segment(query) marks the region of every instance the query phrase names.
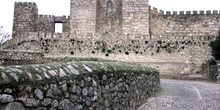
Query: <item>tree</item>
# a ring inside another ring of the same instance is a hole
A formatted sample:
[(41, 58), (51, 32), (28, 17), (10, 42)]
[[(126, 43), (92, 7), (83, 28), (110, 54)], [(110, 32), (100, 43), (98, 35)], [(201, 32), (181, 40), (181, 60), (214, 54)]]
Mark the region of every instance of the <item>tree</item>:
[(12, 38), (11, 34), (8, 33), (4, 31), (3, 27), (1, 25), (0, 28), (0, 44), (2, 44), (7, 41), (11, 39)]
[(220, 60), (220, 31), (218, 35), (216, 38), (216, 40), (211, 42), (212, 52), (213, 57), (214, 56), (216, 60)]

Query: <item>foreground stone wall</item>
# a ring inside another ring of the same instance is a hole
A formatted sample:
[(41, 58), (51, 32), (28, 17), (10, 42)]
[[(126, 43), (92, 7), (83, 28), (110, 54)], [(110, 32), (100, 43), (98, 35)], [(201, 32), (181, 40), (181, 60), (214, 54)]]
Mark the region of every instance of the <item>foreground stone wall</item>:
[(0, 67), (0, 110), (8, 110), (17, 109), (21, 110), (26, 109), (38, 109), (42, 110), (51, 109), (61, 109), (68, 110), (77, 109), (75, 110), (84, 109), (95, 109), (99, 110), (104, 109), (136, 109), (145, 102), (147, 98), (153, 94), (158, 90), (160, 82), (159, 77), (159, 72), (156, 70), (151, 68), (141, 67), (139, 66), (116, 62), (71, 62), (67, 63), (59, 63), (39, 65), (20, 66), (4, 67)]

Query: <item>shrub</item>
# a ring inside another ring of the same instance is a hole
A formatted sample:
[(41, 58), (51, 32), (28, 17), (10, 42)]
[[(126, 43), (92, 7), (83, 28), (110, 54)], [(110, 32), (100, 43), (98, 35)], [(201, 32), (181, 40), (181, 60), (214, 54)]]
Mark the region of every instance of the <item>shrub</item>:
[(220, 60), (220, 33), (219, 33), (215, 41), (211, 42), (212, 52), (212, 56), (214, 56), (216, 60)]

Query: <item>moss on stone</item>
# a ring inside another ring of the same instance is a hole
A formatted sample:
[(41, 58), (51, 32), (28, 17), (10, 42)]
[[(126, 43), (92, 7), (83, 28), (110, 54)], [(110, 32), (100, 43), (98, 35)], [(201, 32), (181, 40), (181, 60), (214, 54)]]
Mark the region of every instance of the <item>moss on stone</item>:
[[(156, 69), (144, 67), (137, 65), (119, 62), (108, 62), (88, 61), (72, 61), (74, 62), (58, 63), (41, 64), (35, 65), (14, 66), (8, 67), (0, 67), (0, 86), (11, 83), (16, 84), (18, 84), (28, 82), (32, 84), (39, 84), (44, 83), (53, 82), (57, 80), (71, 80), (71, 78), (74, 78), (78, 76), (78, 74), (74, 73), (71, 73), (70, 70), (66, 69), (68, 65), (72, 67), (77, 71), (79, 72), (79, 75), (86, 76), (92, 74), (106, 74), (117, 73), (119, 76), (124, 74), (125, 73), (133, 73), (138, 74), (142, 73), (147, 74), (159, 74), (159, 73)], [(11, 81), (4, 82), (2, 75), (4, 73), (5, 73), (9, 79)], [(11, 75), (10, 77), (10, 73), (16, 74), (18, 78), (18, 83)], [(62, 69), (65, 74), (61, 75), (60, 74), (60, 69)], [(51, 71), (55, 72), (54, 75), (50, 73)], [(46, 77), (45, 74), (46, 73), (50, 78)], [(31, 74), (32, 79), (31, 77), (27, 74)]]

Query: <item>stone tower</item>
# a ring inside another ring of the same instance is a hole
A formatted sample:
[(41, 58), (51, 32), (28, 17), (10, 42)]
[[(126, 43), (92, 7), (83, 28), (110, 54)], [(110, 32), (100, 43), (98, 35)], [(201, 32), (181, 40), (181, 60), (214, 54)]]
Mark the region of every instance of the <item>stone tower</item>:
[(98, 0), (97, 3), (97, 14), (96, 19), (97, 17), (96, 26), (96, 32), (99, 33), (122, 33), (122, 0)]
[(14, 9), (14, 18), (13, 31), (16, 32), (36, 32), (36, 27), (38, 15), (38, 9), (36, 4), (31, 2), (15, 2)]
[(96, 21), (96, 4), (97, 4), (96, 0), (71, 0), (70, 18), (70, 33), (88, 33), (95, 33)]
[(148, 0), (122, 0), (123, 2), (122, 14), (123, 18), (123, 33), (126, 34), (132, 34), (145, 35), (149, 35), (149, 11)]
[(127, 34), (140, 35), (149, 35), (149, 11), (148, 0), (82, 0), (71, 0), (71, 4), (70, 23), (70, 32), (73, 33), (103, 33), (114, 32)]

